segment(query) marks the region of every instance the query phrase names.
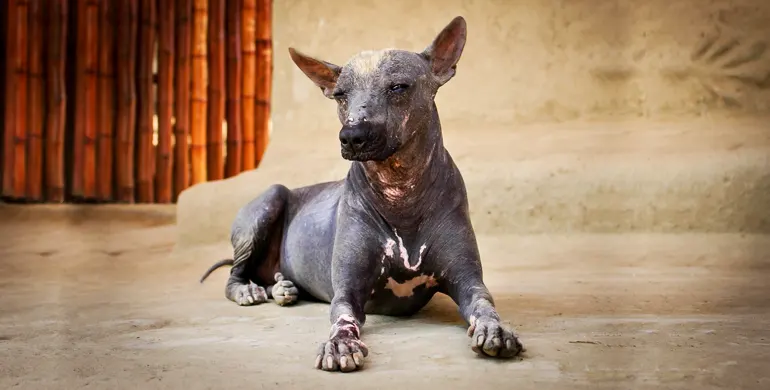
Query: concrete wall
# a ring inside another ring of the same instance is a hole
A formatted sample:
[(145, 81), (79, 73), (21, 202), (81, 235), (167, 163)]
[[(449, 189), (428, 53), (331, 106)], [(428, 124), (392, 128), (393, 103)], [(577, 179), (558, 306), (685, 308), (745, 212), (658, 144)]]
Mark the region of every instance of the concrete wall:
[(261, 168), (222, 182), (199, 185), (185, 192), (179, 202), (180, 243), (225, 240), (235, 211), (272, 182), (293, 186), (341, 178), (349, 165), (339, 157), (336, 135), (339, 128), (334, 106), (292, 63), (287, 52), (289, 46), (341, 65), (356, 51), (389, 47), (420, 51), (457, 14), (467, 18), (469, 38), (456, 76), (436, 96), (448, 147), (466, 177), (475, 226), (481, 234), (592, 231), (770, 231), (770, 2), (755, 0), (714, 1), (698, 0), (603, 1), (471, 0), (274, 0), (274, 55), (273, 138)]

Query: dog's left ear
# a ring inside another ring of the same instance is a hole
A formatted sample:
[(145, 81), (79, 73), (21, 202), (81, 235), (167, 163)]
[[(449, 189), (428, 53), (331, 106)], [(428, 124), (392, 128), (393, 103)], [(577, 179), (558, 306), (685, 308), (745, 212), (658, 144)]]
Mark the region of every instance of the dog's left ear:
[(328, 98), (332, 98), (332, 94), (341, 71), (339, 66), (313, 58), (299, 52), (293, 48), (289, 48), (290, 55), (293, 61), (304, 74), (309, 78), (322, 90), (324, 95)]
[(453, 19), (437, 36), (431, 44), (421, 53), (430, 63), (432, 73), (436, 78), (440, 85), (442, 85), (449, 81), (455, 74), (456, 70), (456, 66), (462, 54), (466, 40), (467, 33), (466, 22), (462, 16), (458, 16)]

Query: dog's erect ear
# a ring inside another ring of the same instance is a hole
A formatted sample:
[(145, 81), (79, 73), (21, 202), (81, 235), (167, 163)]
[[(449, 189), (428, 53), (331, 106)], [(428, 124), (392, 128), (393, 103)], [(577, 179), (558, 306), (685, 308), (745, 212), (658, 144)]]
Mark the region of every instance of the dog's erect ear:
[(339, 66), (329, 63), (304, 55), (293, 48), (289, 48), (290, 55), (293, 61), (303, 73), (321, 89), (326, 97), (332, 98), (332, 94), (341, 71)]
[(466, 22), (462, 16), (456, 17), (439, 33), (430, 46), (428, 46), (421, 54), (430, 62), (432, 74), (437, 78), (438, 82), (442, 85), (451, 79), (455, 74), (456, 66), (462, 54), (466, 40), (467, 33)]

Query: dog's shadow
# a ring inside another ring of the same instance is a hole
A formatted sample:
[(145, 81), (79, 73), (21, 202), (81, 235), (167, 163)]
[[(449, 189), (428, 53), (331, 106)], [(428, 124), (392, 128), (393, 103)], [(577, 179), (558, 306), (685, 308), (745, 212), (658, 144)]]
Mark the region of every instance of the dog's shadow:
[(459, 313), (456, 304), (448, 297), (435, 295), (428, 304), (415, 314), (404, 316), (368, 315), (366, 327), (367, 327), (367, 333), (378, 334), (392, 333), (396, 328), (405, 327), (410, 327), (417, 323), (421, 326), (426, 326), (455, 327), (464, 331), (468, 325), (464, 322)]
[[(366, 333), (370, 335), (391, 337), (395, 335), (401, 335), (405, 337), (417, 337), (424, 336), (433, 329), (441, 333), (448, 329), (452, 329), (452, 333), (456, 332), (460, 335), (465, 335), (469, 325), (461, 318), (457, 306), (449, 297), (436, 294), (429, 303), (418, 312), (410, 316), (401, 316), (367, 315)], [(487, 360), (499, 364), (506, 364), (512, 362), (520, 362), (531, 357), (526, 349), (512, 359), (501, 359), (469, 353), (473, 358)], [(413, 328), (420, 327), (419, 335), (405, 336), (404, 330)], [(467, 337), (461, 337), (463, 346), (467, 341)]]

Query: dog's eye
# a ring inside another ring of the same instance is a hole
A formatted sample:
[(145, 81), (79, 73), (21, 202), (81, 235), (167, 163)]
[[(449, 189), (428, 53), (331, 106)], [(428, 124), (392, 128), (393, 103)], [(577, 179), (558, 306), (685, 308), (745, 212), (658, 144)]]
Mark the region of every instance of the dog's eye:
[(391, 91), (396, 92), (402, 92), (408, 89), (410, 87), (406, 84), (396, 84), (390, 87), (390, 89)]
[(346, 95), (347, 94), (343, 91), (337, 91), (333, 93), (333, 98), (336, 99), (344, 99)]

